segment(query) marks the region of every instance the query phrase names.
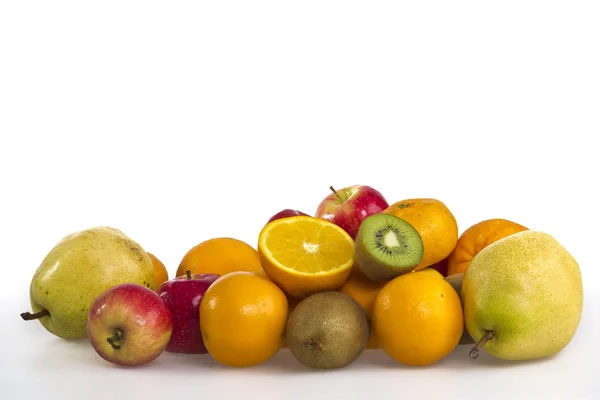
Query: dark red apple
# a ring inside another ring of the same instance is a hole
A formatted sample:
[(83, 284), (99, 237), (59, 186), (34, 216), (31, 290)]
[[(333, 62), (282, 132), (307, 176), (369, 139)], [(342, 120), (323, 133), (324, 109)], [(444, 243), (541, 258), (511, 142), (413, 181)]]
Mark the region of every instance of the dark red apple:
[(300, 211), (291, 209), (285, 209), (281, 211), (272, 216), (267, 222), (268, 223), (278, 219), (296, 216), (308, 216), (308, 214), (306, 214)]
[(115, 364), (125, 366), (133, 366), (145, 364), (155, 359), (164, 351), (170, 340), (173, 326), (170, 312), (164, 303), (156, 292), (140, 284), (126, 283), (112, 287), (96, 298), (91, 307), (88, 317), (87, 326), (88, 336), (95, 351), (104, 359)]
[(175, 353), (198, 354), (206, 354), (207, 350), (203, 341), (200, 329), (200, 323), (199, 306), (206, 291), (215, 280), (219, 278), (219, 275), (213, 274), (191, 274), (188, 269), (185, 276), (180, 276), (163, 283), (159, 291), (159, 295), (171, 313), (173, 321), (173, 332), (166, 351)]
[(444, 259), (435, 264), (431, 265), (430, 267), (436, 270), (445, 277), (448, 275), (448, 257)]
[(330, 187), (332, 193), (322, 200), (317, 209), (315, 216), (322, 219), (327, 220), (341, 227), (354, 239), (363, 220), (373, 214), (379, 213), (389, 206), (388, 202), (380, 192), (369, 186), (363, 185), (354, 185), (338, 190)]

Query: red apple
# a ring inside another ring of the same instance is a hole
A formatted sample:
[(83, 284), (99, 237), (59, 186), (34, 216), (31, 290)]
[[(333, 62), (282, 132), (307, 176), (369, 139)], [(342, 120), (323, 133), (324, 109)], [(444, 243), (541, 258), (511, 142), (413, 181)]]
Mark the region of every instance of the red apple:
[(373, 214), (379, 213), (389, 206), (388, 202), (380, 192), (369, 186), (361, 185), (355, 185), (338, 190), (331, 187), (330, 188), (333, 193), (327, 196), (318, 206), (315, 216), (322, 219), (327, 220), (341, 227), (354, 239), (363, 220)]
[(173, 327), (171, 314), (162, 300), (156, 292), (140, 284), (124, 283), (112, 287), (96, 298), (91, 307), (88, 317), (87, 326), (88, 336), (95, 351), (104, 359), (115, 364), (125, 366), (133, 366), (145, 364), (157, 358), (165, 349), (169, 342)]
[(200, 303), (206, 291), (215, 280), (219, 278), (219, 275), (213, 274), (191, 274), (188, 269), (185, 276), (177, 277), (164, 283), (160, 289), (160, 297), (166, 305), (171, 313), (173, 320), (173, 332), (166, 351), (176, 353), (199, 354), (206, 354), (207, 350), (203, 341), (200, 329), (200, 320), (199, 309)]
[(295, 216), (308, 216), (308, 214), (306, 214), (300, 211), (291, 209), (284, 209), (271, 217), (267, 222), (268, 223), (278, 219), (290, 217)]
[(445, 258), (437, 263), (430, 266), (432, 268), (436, 270), (445, 277), (448, 275), (448, 257)]

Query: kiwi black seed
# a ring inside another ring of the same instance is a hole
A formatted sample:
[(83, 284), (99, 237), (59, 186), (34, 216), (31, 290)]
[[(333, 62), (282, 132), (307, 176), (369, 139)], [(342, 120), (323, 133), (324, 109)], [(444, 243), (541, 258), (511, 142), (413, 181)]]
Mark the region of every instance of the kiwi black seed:
[(370, 324), (366, 313), (360, 304), (353, 298), (339, 291), (316, 292), (299, 303), (291, 314), (286, 325), (286, 336), (290, 350), (296, 360), (305, 366), (315, 369), (338, 369), (348, 366), (356, 360), (367, 346), (370, 336)]
[[(463, 280), (464, 276), (464, 273), (457, 273), (448, 276), (444, 278), (448, 283), (450, 283), (453, 288), (462, 300), (461, 294)], [(475, 341), (473, 340), (465, 326), (463, 326), (463, 333), (459, 342), (459, 345), (471, 344), (475, 344)]]
[(367, 217), (361, 224), (355, 240), (355, 261), (356, 265), (366, 277), (374, 281), (388, 281), (405, 273), (413, 271), (423, 258), (424, 249), (421, 237), (416, 229), (408, 222), (394, 215), (385, 213), (378, 213)]

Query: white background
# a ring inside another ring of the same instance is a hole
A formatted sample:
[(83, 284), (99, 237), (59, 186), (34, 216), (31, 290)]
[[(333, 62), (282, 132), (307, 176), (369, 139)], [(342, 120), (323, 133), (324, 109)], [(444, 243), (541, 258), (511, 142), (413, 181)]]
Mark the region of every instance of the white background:
[[(0, 293), (0, 399), (296, 398), (599, 399), (600, 276), (598, 272), (598, 134), (600, 130), (600, 6), (597, 1), (410, 2), (301, 1), (130, 2), (5, 1), (0, 8), (0, 270), (3, 283)], [(365, 352), (352, 366), (339, 371), (319, 372), (303, 369), (285, 350), (263, 365), (241, 371), (222, 367), (207, 357), (164, 355), (151, 364), (135, 369), (118, 368), (99, 359), (86, 341), (72, 343), (55, 338), (35, 322), (22, 322), (18, 314), (29, 309), (28, 284), (42, 258), (64, 234), (98, 225), (116, 226), (159, 257), (173, 275), (186, 250), (210, 237), (231, 236), (255, 245), (259, 230), (271, 215), (283, 208), (296, 208), (312, 214), (331, 186), (341, 187), (363, 183), (379, 189), (390, 203), (410, 197), (435, 197), (445, 202), (457, 218), (460, 232), (486, 218), (503, 217), (552, 234), (579, 260), (585, 284), (584, 314), (576, 336), (564, 351), (550, 360), (527, 363), (505, 363), (484, 354), (474, 362), (462, 346), (440, 363), (426, 368), (405, 368), (378, 351)]]

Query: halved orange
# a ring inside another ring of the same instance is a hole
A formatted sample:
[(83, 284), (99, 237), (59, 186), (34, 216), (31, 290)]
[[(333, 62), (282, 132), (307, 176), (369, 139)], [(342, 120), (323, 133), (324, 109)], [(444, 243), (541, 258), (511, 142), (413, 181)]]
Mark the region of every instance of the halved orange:
[(340, 227), (326, 220), (308, 216), (295, 216), (275, 220), (264, 226), (259, 236), (258, 251), (263, 268), (267, 276), (279, 286), (288, 295), (301, 298), (317, 292), (329, 290), (336, 290), (342, 286), (349, 277), (354, 261), (354, 240)]

